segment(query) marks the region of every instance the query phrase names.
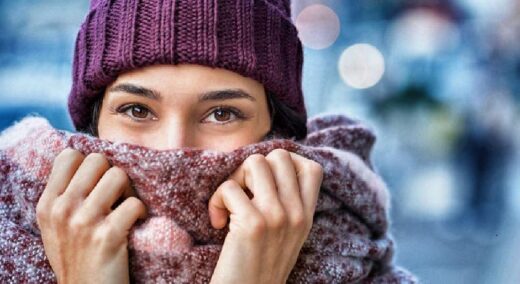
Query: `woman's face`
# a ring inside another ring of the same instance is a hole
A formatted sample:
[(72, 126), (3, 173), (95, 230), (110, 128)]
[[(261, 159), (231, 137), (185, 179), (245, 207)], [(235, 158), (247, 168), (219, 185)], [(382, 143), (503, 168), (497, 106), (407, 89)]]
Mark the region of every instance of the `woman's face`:
[(258, 142), (269, 132), (271, 124), (267, 101), (263, 85), (256, 81), (231, 71), (198, 65), (155, 65), (122, 74), (105, 91), (99, 116), (98, 133), (100, 138), (116, 142), (126, 142), (160, 150), (184, 147), (191, 147), (224, 151), (231, 151), (241, 146)]

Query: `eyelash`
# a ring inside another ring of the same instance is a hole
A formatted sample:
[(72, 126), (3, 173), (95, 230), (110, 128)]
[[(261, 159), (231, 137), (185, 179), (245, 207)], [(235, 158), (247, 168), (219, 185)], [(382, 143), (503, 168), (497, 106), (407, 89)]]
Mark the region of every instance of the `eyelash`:
[(139, 104), (128, 104), (120, 106), (116, 110), (116, 112), (121, 114), (125, 116), (134, 121), (138, 122), (142, 122), (148, 119), (144, 118), (137, 118), (127, 113), (130, 110), (135, 107), (139, 107), (143, 109), (148, 113), (146, 114), (151, 114), (155, 116), (152, 111), (149, 110), (149, 108), (143, 105)]
[(237, 118), (233, 119), (223, 122), (218, 122), (214, 124), (222, 125), (234, 122), (236, 122), (236, 120), (243, 120), (247, 118), (241, 111), (236, 108), (232, 107), (224, 106), (218, 106), (214, 108), (213, 108), (208, 116), (205, 117), (205, 119), (216, 112), (217, 111), (224, 111), (229, 112)]
[[(204, 119), (215, 113), (217, 111), (225, 111), (229, 112), (237, 118), (228, 121), (215, 123), (215, 124), (222, 125), (234, 122), (238, 119), (243, 120), (247, 118), (241, 111), (233, 107), (225, 106), (218, 106), (213, 108), (209, 114)], [(130, 114), (126, 113), (134, 107), (138, 107), (142, 108), (147, 111), (147, 113), (155, 116), (152, 111), (149, 110), (149, 108), (141, 104), (126, 104), (128, 105), (123, 105), (117, 108), (116, 112), (126, 116), (128, 118), (134, 120), (132, 121), (141, 122), (147, 120), (146, 118), (142, 119), (140, 118), (136, 118)]]

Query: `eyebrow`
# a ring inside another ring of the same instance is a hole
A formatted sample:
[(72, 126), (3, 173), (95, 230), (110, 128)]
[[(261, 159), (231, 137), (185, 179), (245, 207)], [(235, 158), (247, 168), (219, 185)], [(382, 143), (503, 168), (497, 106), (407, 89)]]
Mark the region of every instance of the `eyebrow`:
[(162, 100), (162, 96), (157, 92), (153, 90), (140, 86), (132, 84), (126, 83), (122, 83), (110, 88), (108, 92), (123, 92), (147, 98), (160, 101)]
[(255, 98), (244, 91), (240, 89), (224, 89), (222, 90), (210, 91), (199, 96), (199, 102), (213, 100), (220, 100), (237, 99), (244, 98), (252, 101), (256, 101), (256, 99)]
[[(220, 100), (239, 99), (244, 98), (253, 101), (257, 100), (242, 89), (223, 89), (219, 90), (211, 91), (204, 93), (199, 96), (199, 102), (215, 100), (220, 101)], [(123, 92), (135, 95), (144, 97), (155, 100), (161, 101), (162, 97), (160, 93), (150, 89), (140, 86), (134, 84), (126, 83), (121, 83), (109, 89), (109, 92)]]

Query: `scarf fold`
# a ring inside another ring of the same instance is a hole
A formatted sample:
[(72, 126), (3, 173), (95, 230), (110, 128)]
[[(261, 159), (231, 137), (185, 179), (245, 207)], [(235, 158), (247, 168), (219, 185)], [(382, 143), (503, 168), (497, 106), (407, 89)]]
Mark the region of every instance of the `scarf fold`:
[(370, 161), (370, 152), (376, 139), (372, 131), (359, 122), (342, 115), (328, 115), (311, 118), (307, 123), (309, 133), (305, 139), (296, 141), (288, 139), (274, 138), (241, 147), (231, 152), (222, 152), (190, 148), (182, 148), (162, 151), (125, 143), (115, 143), (83, 134), (54, 129), (44, 118), (28, 117), (3, 132), (0, 137), (0, 282), (26, 282), (55, 283), (56, 279), (46, 258), (36, 219), (35, 207), (48, 179), (54, 158), (65, 148), (70, 147), (86, 155), (96, 152), (104, 154), (112, 165), (120, 167), (127, 173), (138, 196), (148, 207), (148, 219), (136, 222), (129, 235), (130, 278), (134, 283), (208, 283), (215, 267), (228, 229), (216, 230), (210, 225), (207, 207), (209, 199), (219, 185), (250, 155), (256, 153), (266, 155), (273, 149), (282, 148), (316, 161), (323, 166), (324, 175), (312, 228), (289, 278), (288, 283), (416, 283), (416, 277), (393, 264), (394, 245), (388, 230), (388, 214), (389, 196), (385, 184), (374, 171)]

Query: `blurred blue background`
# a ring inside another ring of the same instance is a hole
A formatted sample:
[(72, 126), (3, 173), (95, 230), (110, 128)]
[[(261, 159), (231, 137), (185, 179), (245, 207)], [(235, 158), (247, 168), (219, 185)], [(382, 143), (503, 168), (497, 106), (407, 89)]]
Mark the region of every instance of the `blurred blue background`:
[[(520, 283), (520, 271), (517, 259), (520, 252), (520, 173), (520, 0), (423, 0), (419, 1), (405, 0), (382, 1), (374, 0), (293, 0), (293, 17), (305, 46), (304, 89), (309, 114), (342, 112), (361, 120), (374, 129), (378, 137), (373, 158), (378, 171), (385, 179), (392, 194), (392, 230), (398, 246), (396, 262), (410, 270), (426, 283)], [(0, 5), (0, 131), (29, 113), (38, 113), (48, 118), (55, 127), (72, 130), (66, 107), (66, 100), (71, 83), (72, 50), (76, 33), (88, 7), (88, 1), (45, 0), (1, 0)]]

